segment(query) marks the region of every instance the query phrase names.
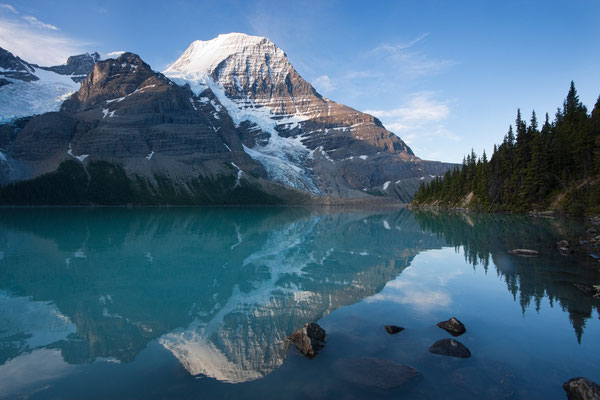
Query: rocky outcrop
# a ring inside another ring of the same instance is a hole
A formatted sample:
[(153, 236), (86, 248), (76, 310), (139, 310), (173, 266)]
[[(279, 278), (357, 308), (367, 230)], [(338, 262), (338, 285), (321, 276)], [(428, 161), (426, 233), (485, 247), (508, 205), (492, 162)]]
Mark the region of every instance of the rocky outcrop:
[(600, 385), (588, 379), (581, 377), (577, 377), (579, 378), (574, 378), (568, 381), (563, 384), (563, 389), (566, 393), (569, 400), (600, 400)]
[(0, 48), (0, 77), (6, 78), (8, 83), (12, 80), (18, 80), (28, 82), (36, 81), (40, 79), (33, 74), (34, 70), (33, 66), (19, 57), (15, 56), (10, 52), (4, 49)]
[(87, 53), (68, 57), (66, 64), (56, 66), (46, 67), (36, 65), (36, 67), (62, 75), (69, 75), (74, 82), (82, 82), (88, 74), (93, 70), (94, 66), (100, 59), (99, 53), (95, 52), (93, 53)]
[(409, 366), (397, 363), (390, 360), (375, 358), (346, 358), (336, 361), (334, 368), (335, 372), (345, 381), (349, 383), (379, 389), (387, 390), (405, 386), (417, 380), (421, 375), (417, 370)]
[(449, 320), (440, 322), (436, 325), (445, 330), (452, 335), (456, 337), (461, 335), (465, 333), (466, 331), (464, 324), (454, 317), (451, 317)]
[(388, 334), (393, 335), (398, 333), (404, 330), (405, 328), (394, 325), (385, 325), (385, 329)]
[(429, 349), (430, 353), (460, 358), (467, 358), (471, 357), (471, 354), (467, 347), (461, 343), (453, 339), (443, 339), (434, 343)]
[(289, 342), (295, 346), (301, 354), (310, 359), (314, 358), (325, 345), (326, 333), (317, 323), (306, 323), (303, 327), (292, 333), (288, 338)]

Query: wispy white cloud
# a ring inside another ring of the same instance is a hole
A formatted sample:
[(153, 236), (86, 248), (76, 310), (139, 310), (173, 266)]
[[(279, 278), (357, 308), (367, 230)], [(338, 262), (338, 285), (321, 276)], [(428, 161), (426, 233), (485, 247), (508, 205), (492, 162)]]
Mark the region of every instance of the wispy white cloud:
[(437, 93), (432, 91), (422, 91), (410, 95), (405, 102), (398, 107), (389, 109), (365, 110), (365, 112), (380, 119), (387, 129), (395, 133), (421, 155), (428, 158), (433, 156), (429, 150), (432, 146), (437, 149), (445, 142), (455, 142), (461, 140), (460, 136), (445, 127), (445, 123), (451, 115), (451, 101), (436, 99)]
[(392, 53), (397, 54), (397, 53), (410, 48), (425, 38), (430, 34), (428, 33), (424, 33), (416, 38), (406, 43), (397, 43), (395, 44), (383, 43), (374, 48), (370, 53), (385, 52)]
[(27, 61), (43, 65), (53, 65), (65, 62), (68, 56), (81, 53), (85, 51), (86, 44), (61, 33), (58, 27), (39, 20), (35, 17), (27, 15), (22, 16), (16, 8), (11, 5), (2, 3), (0, 7), (0, 47), (8, 50)]
[(399, 107), (387, 110), (366, 110), (365, 112), (379, 118), (395, 119), (399, 122), (408, 123), (423, 123), (435, 121), (440, 121), (446, 119), (450, 114), (450, 109), (447, 103), (433, 99), (435, 93), (430, 91), (425, 91), (412, 94), (406, 104)]
[(118, 57), (126, 52), (124, 51), (114, 51), (106, 54), (106, 57), (109, 58), (114, 58)]
[(318, 91), (322, 93), (327, 94), (333, 91), (336, 87), (335, 83), (334, 82), (330, 77), (326, 75), (323, 75), (318, 77), (313, 80), (313, 85), (317, 90)]
[(10, 4), (0, 3), (0, 9), (5, 10), (7, 10), (13, 13), (14, 14), (18, 14), (17, 10), (11, 5)]
[(57, 31), (60, 29), (55, 26), (50, 24), (48, 24), (43, 22), (32, 16), (24, 16), (23, 19), (32, 25), (39, 28), (53, 30)]
[(420, 76), (438, 73), (446, 68), (456, 64), (456, 62), (452, 60), (435, 59), (430, 57), (422, 50), (414, 49), (414, 47), (428, 37), (430, 33), (424, 33), (414, 39), (407, 42), (393, 43), (381, 43), (366, 54), (370, 57), (380, 58), (380, 61), (390, 63), (395, 67), (397, 71), (405, 76)]

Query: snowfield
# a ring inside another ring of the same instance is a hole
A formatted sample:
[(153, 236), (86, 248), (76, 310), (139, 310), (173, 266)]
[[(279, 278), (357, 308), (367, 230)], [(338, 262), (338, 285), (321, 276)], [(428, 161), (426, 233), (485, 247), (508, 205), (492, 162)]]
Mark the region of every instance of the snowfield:
[(26, 82), (14, 79), (7, 78), (11, 83), (0, 87), (0, 123), (4, 123), (21, 117), (59, 110), (61, 105), (69, 96), (80, 88), (80, 84), (73, 81), (70, 76), (57, 74), (57, 73), (40, 69), (30, 71), (40, 80), (31, 82)]

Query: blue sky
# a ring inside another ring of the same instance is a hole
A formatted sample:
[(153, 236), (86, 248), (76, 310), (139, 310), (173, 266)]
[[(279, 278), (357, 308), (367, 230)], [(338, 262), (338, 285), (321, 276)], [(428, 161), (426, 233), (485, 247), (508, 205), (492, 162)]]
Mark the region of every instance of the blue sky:
[(137, 53), (156, 70), (162, 70), (179, 56), (194, 39), (208, 40), (221, 33), (240, 32), (268, 37), (283, 49), (296, 69), (324, 95), (334, 100), (378, 116), (388, 128), (406, 141), (421, 158), (458, 162), (473, 148), (479, 154), (502, 140), (519, 107), (528, 118), (533, 108), (541, 118), (546, 111), (552, 116), (566, 95), (570, 81), (574, 80), (583, 103), (591, 110), (600, 92), (600, 2), (596, 0), (544, 1), (245, 1), (130, 1), (122, 0), (70, 1), (8, 0), (0, 4), (0, 45), (29, 61), (44, 64), (60, 64), (71, 54), (96, 50), (102, 54), (123, 50)]

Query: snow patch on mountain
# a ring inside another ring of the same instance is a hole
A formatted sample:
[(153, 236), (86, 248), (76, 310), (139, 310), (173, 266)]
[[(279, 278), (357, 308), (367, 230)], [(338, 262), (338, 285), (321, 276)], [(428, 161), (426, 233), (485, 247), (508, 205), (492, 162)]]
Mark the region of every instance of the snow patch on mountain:
[[(280, 136), (276, 129), (278, 125), (296, 126), (308, 118), (304, 116), (275, 117), (269, 108), (258, 106), (249, 98), (245, 100), (231, 99), (227, 96), (222, 85), (214, 81), (211, 77), (194, 73), (172, 74), (168, 70), (164, 73), (171, 78), (174, 82), (182, 86), (188, 84), (195, 95), (199, 96), (208, 89), (212, 91), (237, 126), (246, 120), (271, 136), (266, 143), (256, 144), (252, 149), (244, 146), (244, 150), (254, 159), (262, 164), (266, 169), (271, 179), (277, 182), (317, 194), (321, 193), (303, 166), (310, 160), (312, 151), (302, 144), (301, 138), (287, 138)], [(215, 103), (213, 106), (216, 110), (219, 105)]]
[(73, 81), (69, 75), (61, 75), (51, 71), (47, 71), (39, 68), (32, 72), (40, 80), (29, 82), (22, 81), (16, 79), (6, 78), (10, 83), (0, 87), (0, 123), (8, 122), (21, 117), (59, 110), (61, 105), (69, 96), (80, 88), (80, 84)]

